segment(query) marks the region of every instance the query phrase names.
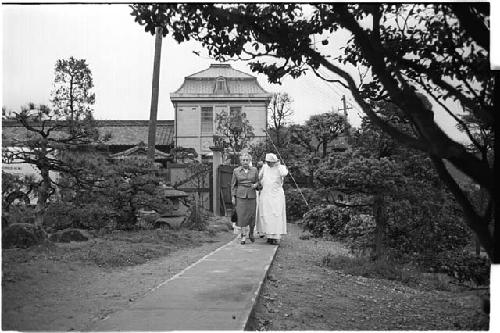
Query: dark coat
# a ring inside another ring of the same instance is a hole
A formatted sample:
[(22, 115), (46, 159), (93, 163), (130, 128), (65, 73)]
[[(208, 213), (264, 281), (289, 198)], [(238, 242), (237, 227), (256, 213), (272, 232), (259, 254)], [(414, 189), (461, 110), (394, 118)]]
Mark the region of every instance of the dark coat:
[(254, 167), (250, 167), (246, 173), (244, 168), (240, 166), (234, 169), (233, 172), (231, 184), (231, 192), (232, 196), (236, 196), (238, 198), (256, 198), (256, 190), (252, 188), (252, 185), (259, 182), (258, 175), (258, 169)]

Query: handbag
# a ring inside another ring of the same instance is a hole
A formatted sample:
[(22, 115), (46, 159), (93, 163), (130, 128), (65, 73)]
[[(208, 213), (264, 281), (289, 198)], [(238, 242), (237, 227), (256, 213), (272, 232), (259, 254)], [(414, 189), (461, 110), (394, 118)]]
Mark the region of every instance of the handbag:
[(238, 220), (237, 214), (236, 210), (234, 210), (231, 216), (231, 222), (236, 223)]

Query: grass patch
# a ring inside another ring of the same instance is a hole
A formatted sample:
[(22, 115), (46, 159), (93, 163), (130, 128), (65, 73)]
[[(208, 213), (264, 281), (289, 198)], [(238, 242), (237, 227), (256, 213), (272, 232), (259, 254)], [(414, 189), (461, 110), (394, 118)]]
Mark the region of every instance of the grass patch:
[(218, 242), (223, 236), (219, 237), (217, 232), (190, 230), (183, 229), (179, 230), (171, 230), (158, 229), (154, 230), (141, 230), (129, 231), (117, 230), (107, 234), (95, 237), (86, 242), (56, 243), (50, 243), (26, 249), (8, 249), (3, 251), (3, 264), (27, 263), (41, 259), (55, 261), (76, 262), (110, 268), (139, 265), (151, 260), (165, 256), (184, 248), (193, 248), (208, 243)]

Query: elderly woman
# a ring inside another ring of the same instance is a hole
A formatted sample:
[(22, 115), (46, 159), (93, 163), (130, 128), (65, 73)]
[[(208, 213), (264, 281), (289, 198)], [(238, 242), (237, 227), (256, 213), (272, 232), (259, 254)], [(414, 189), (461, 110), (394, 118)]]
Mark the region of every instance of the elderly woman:
[(262, 189), (259, 196), (257, 229), (259, 233), (265, 234), (268, 243), (277, 244), (282, 235), (286, 234), (286, 210), (284, 190), (282, 186), (284, 177), (289, 173), (286, 166), (280, 164), (276, 154), (268, 153), (265, 159), (266, 164), (262, 168), (259, 173), (259, 179)]
[(250, 166), (251, 158), (248, 154), (242, 154), (240, 157), (241, 166), (237, 167), (233, 171), (231, 186), (232, 200), (233, 206), (236, 205), (237, 220), (236, 225), (241, 238), (241, 244), (245, 244), (248, 233), (251, 241), (254, 242), (253, 230), (255, 225), (256, 197), (256, 189), (259, 185), (258, 172), (255, 167)]

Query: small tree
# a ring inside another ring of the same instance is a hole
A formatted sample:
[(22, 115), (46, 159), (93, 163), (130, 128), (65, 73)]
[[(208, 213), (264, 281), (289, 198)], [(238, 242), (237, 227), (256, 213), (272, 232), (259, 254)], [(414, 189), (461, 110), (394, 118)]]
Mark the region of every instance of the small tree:
[(85, 59), (76, 59), (72, 57), (68, 59), (58, 59), (55, 66), (55, 71), (54, 88), (52, 92), (52, 97), (51, 101), (53, 106), (53, 113), (63, 119), (67, 119), (70, 123), (69, 129), (73, 130), (73, 123), (82, 120), (92, 119), (93, 106), (95, 102), (95, 94), (90, 90), (94, 87), (91, 71), (88, 66)]
[(270, 124), (269, 129), (274, 135), (276, 139), (275, 142), (276, 146), (281, 148), (283, 144), (283, 131), (294, 113), (291, 105), (293, 101), (291, 97), (286, 93), (274, 93), (272, 97), (268, 107), (269, 113), (269, 122)]
[(316, 147), (317, 152), (321, 146), (322, 150), (322, 158), (327, 157), (328, 145), (331, 143), (341, 135), (349, 130), (350, 126), (346, 117), (337, 113), (325, 113), (311, 116), (309, 120), (306, 121), (305, 125), (309, 130), (310, 134), (312, 134), (312, 139), (315, 141)]
[(64, 153), (71, 147), (89, 143), (97, 139), (98, 134), (89, 119), (77, 122), (68, 121), (63, 113), (52, 110), (46, 106), (31, 103), (21, 108), (21, 112), (12, 112), (8, 116), (19, 122), (27, 131), (27, 136), (23, 139), (10, 139), (12, 147), (3, 151), (2, 156), (3, 160), (7, 160), (31, 164), (39, 170), (41, 178), (37, 187), (37, 200), (35, 224), (41, 225), (48, 198), (56, 191), (58, 180), (57, 174), (62, 173), (73, 177), (77, 183), (85, 182), (86, 175), (83, 168), (76, 163), (72, 163), (71, 157)]
[(225, 154), (232, 154), (233, 157), (244, 148), (248, 148), (250, 142), (255, 136), (252, 126), (247, 118), (245, 113), (240, 110), (236, 110), (233, 112), (228, 113), (224, 111), (216, 114), (215, 120), (216, 124), (216, 133), (213, 140), (221, 142), (225, 149)]
[(299, 168), (303, 170), (309, 177), (309, 186), (313, 186), (314, 174), (317, 169), (318, 163), (327, 159), (330, 155), (328, 149), (329, 145), (333, 143), (341, 134), (349, 130), (350, 126), (345, 116), (334, 113), (323, 113), (321, 114), (312, 116), (306, 121), (304, 125), (292, 125), (288, 128), (289, 142), (289, 159), (294, 160)]
[(394, 194), (398, 183), (402, 181), (402, 175), (400, 167), (397, 163), (386, 158), (377, 159), (375, 158), (367, 158), (360, 156), (356, 156), (345, 165), (339, 168), (334, 168), (330, 165), (323, 165), (318, 174), (319, 179), (324, 184), (344, 191), (350, 193), (369, 195), (372, 197), (371, 203), (373, 211), (372, 211), (376, 224), (376, 236), (375, 240), (376, 256), (378, 258), (382, 257), (384, 245), (384, 235), (386, 227), (386, 205), (387, 197)]

